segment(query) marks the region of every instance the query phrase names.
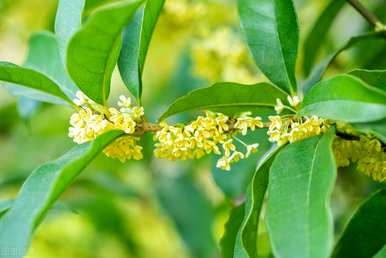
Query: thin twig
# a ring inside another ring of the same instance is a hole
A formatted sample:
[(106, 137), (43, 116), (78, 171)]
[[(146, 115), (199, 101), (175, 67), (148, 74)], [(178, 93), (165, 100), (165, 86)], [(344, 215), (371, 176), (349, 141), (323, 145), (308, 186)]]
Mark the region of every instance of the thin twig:
[(377, 31), (383, 31), (386, 38), (386, 27), (376, 15), (371, 12), (363, 5), (357, 0), (346, 0), (349, 4), (359, 12)]

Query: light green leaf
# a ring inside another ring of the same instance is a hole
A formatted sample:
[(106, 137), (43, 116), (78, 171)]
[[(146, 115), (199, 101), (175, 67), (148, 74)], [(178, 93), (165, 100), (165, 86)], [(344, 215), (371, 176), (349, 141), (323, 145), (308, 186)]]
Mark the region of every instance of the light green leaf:
[(383, 119), (383, 120), (367, 123), (361, 123), (353, 124), (353, 127), (357, 130), (364, 133), (369, 134), (375, 135), (377, 137), (384, 143), (386, 144), (386, 119)]
[[(41, 73), (36, 71), (29, 68), (21, 67), (11, 63), (4, 62), (0, 62), (0, 81), (14, 84), (16, 85), (12, 85), (12, 92), (17, 95), (22, 95), (44, 101), (47, 99), (50, 103), (52, 101), (56, 101), (60, 103), (66, 102), (72, 105), (72, 101), (65, 95), (57, 84), (49, 78)], [(51, 98), (55, 96), (54, 100), (47, 98)], [(49, 94), (41, 94), (41, 92), (47, 93)]]
[(374, 256), (372, 257), (374, 258), (382, 258), (386, 257), (386, 245)]
[(55, 35), (49, 32), (42, 31), (44, 32), (39, 32), (32, 35), (29, 42), (29, 52), (25, 63), (23, 66), (40, 72), (45, 75), (57, 84), (61, 89), (70, 99), (74, 99), (76, 92), (78, 89), (69, 77), (66, 71), (62, 61), (60, 57), (59, 46), (58, 40)]
[(315, 61), (318, 56), (319, 51), (323, 44), (325, 39), (327, 36), (332, 24), (344, 5), (346, 1), (344, 0), (331, 0), (329, 3), (317, 19), (315, 23), (312, 27), (304, 42), (304, 49), (303, 70), (305, 75), (308, 75), (313, 67)]
[(123, 34), (123, 42), (118, 64), (119, 70), (123, 80), (131, 93), (140, 101), (142, 90), (142, 77), (145, 61), (152, 35), (158, 19), (159, 15), (164, 3), (164, 0), (157, 0), (155, 1), (147, 1), (144, 8), (139, 9), (133, 18), (126, 27)]
[(386, 188), (384, 188), (373, 195), (360, 206), (351, 219), (346, 227), (335, 248), (332, 258), (370, 258), (377, 254), (377, 252), (381, 250), (386, 243), (386, 223), (385, 219), (386, 209)]
[(238, 5), (239, 13), (243, 29), (250, 49), (256, 63), (263, 73), (275, 84), (289, 93), (296, 94), (296, 87), (295, 68), (297, 56), (298, 42), (298, 32), (297, 19), (294, 6), (291, 0), (238, 0)]
[(25, 122), (29, 121), (34, 114), (36, 114), (36, 113), (41, 106), (42, 103), (38, 101), (28, 98), (24, 96), (21, 96), (18, 101), (17, 104), (17, 109), (20, 116)]
[(125, 25), (126, 25), (142, 2), (142, 0), (137, 0), (133, 1), (122, 1), (104, 6), (96, 11), (88, 19), (84, 25), (72, 38), (69, 43), (67, 51), (67, 65), (68, 71), (74, 81), (81, 90), (90, 98), (99, 103), (105, 103), (108, 97), (110, 89), (111, 77), (117, 61), (121, 45), (121, 33)]
[(2, 215), (3, 214), (12, 206), (13, 200), (1, 200), (0, 203), (0, 219)]
[(248, 111), (258, 108), (265, 111), (274, 107), (276, 103), (277, 98), (282, 99), (284, 103), (287, 98), (287, 94), (275, 86), (267, 83), (261, 83), (253, 85), (245, 85), (234, 83), (217, 83), (210, 87), (194, 90), (184, 96), (179, 98), (173, 103), (169, 107), (159, 119), (163, 120), (170, 116), (187, 111), (198, 110), (210, 110), (230, 114)]
[(350, 38), (343, 46), (333, 53), (328, 56), (313, 69), (310, 75), (301, 87), (304, 92), (308, 92), (317, 82), (319, 82), (329, 67), (339, 55), (341, 53), (344, 51), (356, 46), (361, 43), (383, 37), (383, 33), (370, 32)]
[(330, 198), (336, 177), (336, 166), (332, 149), (332, 143), (335, 131), (331, 130), (322, 136), (318, 136), (288, 145), (277, 155), (271, 167), (269, 180), (268, 193), (267, 222), (267, 228), (270, 236), (274, 257), (287, 258), (328, 258), (331, 251), (333, 240), (333, 221), (329, 205)]
[(386, 70), (370, 70), (360, 69), (356, 69), (352, 71), (349, 74), (359, 78), (365, 82), (370, 85), (378, 88), (386, 92)]
[(70, 0), (72, 1), (64, 0), (59, 0), (58, 5), (55, 22), (55, 33), (59, 39), (59, 43), (60, 55), (64, 64), (66, 61), (66, 55), (68, 43), (72, 36), (81, 28), (82, 18), (82, 14), (85, 4), (85, 0)]
[[(113, 131), (99, 137), (94, 141), (89, 143), (77, 146), (58, 159), (47, 163), (36, 169), (28, 178), (23, 185), (18, 195), (11, 208), (0, 220), (0, 250), (18, 250), (17, 255), (12, 257), (23, 257), (27, 250), (34, 231), (44, 218), (48, 210), (79, 174), (107, 145), (122, 133), (118, 131)], [(5, 254), (0, 253), (1, 258), (9, 257)]]
[(370, 86), (361, 80), (353, 76), (347, 75), (339, 75), (330, 79), (322, 81), (313, 87), (305, 97), (300, 112), (303, 115), (315, 115), (323, 118), (347, 122), (368, 122), (382, 119), (386, 117), (386, 93), (377, 88)]
[(270, 150), (260, 159), (258, 163), (246, 196), (244, 218), (238, 233), (237, 236), (234, 252), (234, 258), (258, 258), (258, 253), (257, 246), (258, 226), (261, 209), (263, 204), (265, 193), (268, 185), (269, 171), (274, 158), (275, 153), (280, 149), (276, 146), (272, 146)]
[(245, 207), (244, 204), (232, 208), (229, 217), (224, 227), (224, 234), (221, 239), (220, 242), (221, 253), (223, 258), (233, 258), (234, 253), (234, 249), (236, 241), (237, 234), (240, 226), (241, 226), (244, 216), (244, 211)]

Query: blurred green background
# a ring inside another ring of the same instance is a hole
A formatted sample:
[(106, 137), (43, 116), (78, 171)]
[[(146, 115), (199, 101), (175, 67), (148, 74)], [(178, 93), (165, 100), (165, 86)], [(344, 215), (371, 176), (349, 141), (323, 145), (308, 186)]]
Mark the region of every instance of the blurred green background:
[[(264, 130), (245, 137), (247, 141), (260, 141), (260, 150), (253, 158), (239, 163), (229, 173), (216, 170), (211, 157), (192, 162), (166, 162), (152, 157), (151, 134), (144, 139), (145, 157), (143, 161), (133, 161), (123, 164), (100, 155), (83, 173), (65, 193), (36, 233), (28, 257), (45, 258), (97, 258), (101, 257), (183, 258), (220, 257), (219, 244), (230, 209), (242, 202), (244, 193), (257, 159), (269, 147)], [(266, 80), (252, 63), (240, 32), (235, 0), (167, 0), (155, 32), (145, 66), (143, 103), (148, 118), (154, 121), (170, 102), (194, 88), (207, 86), (216, 81), (236, 81), (242, 83), (251, 83)], [(66, 107), (32, 102), (27, 99), (11, 96), (5, 88), (0, 87), (0, 207), (12, 201), (24, 180), (37, 166), (61, 155), (75, 144), (67, 137), (68, 121), (72, 111)], [(28, 51), (28, 40), (34, 32), (44, 30), (53, 31), (57, 0), (0, 0), (0, 60), (23, 64)], [(332, 202), (338, 232), (358, 202), (377, 186), (368, 179), (349, 168), (339, 174)], [(368, 42), (340, 55), (328, 73), (347, 71), (354, 67), (373, 68), (386, 68), (386, 44), (377, 42)], [(352, 36), (370, 29), (364, 20), (349, 6), (345, 6), (339, 14), (318, 56), (318, 61), (336, 49)], [(328, 1), (296, 0), (301, 35), (302, 41)], [(367, 0), (362, 2), (386, 21), (386, 1)], [(111, 103), (115, 102), (119, 94), (129, 94), (116, 71), (112, 86)], [(263, 226), (260, 233), (261, 257), (270, 257), (269, 242)], [(105, 0), (87, 0), (85, 17), (97, 7), (111, 1)], [(245, 55), (240, 61), (218, 53), (217, 48), (223, 52), (244, 51)], [(302, 60), (302, 48), (300, 50), (299, 68)]]

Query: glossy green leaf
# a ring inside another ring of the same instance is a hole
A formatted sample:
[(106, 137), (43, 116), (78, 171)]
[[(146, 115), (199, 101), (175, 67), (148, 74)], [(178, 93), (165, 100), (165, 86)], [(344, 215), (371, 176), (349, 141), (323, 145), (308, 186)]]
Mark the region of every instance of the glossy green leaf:
[[(46, 76), (41, 73), (31, 69), (15, 65), (15, 64), (4, 62), (0, 62), (0, 81), (14, 84), (16, 85), (12, 85), (12, 91), (17, 95), (23, 95), (37, 99), (44, 101), (48, 94), (55, 98), (54, 100), (59, 103), (63, 103), (63, 101), (69, 103), (73, 102), (65, 95), (57, 84)], [(48, 93), (44, 95), (38, 95), (42, 93)], [(36, 93), (36, 98), (34, 96)], [(51, 102), (51, 99), (48, 101)]]
[(271, 167), (268, 190), (267, 227), (270, 236), (274, 257), (289, 258), (328, 258), (331, 251), (333, 240), (333, 221), (329, 205), (331, 195), (336, 177), (336, 166), (332, 149), (332, 142), (334, 138), (334, 131), (330, 130), (324, 136), (318, 136), (288, 145), (277, 155)]
[[(213, 211), (207, 198), (202, 190), (197, 185), (189, 174), (182, 174), (184, 175), (172, 176), (161, 175), (157, 180), (156, 185), (157, 194), (160, 204), (164, 211), (172, 221), (176, 227), (177, 231), (186, 245), (192, 257), (203, 258), (209, 258), (214, 256), (215, 250), (215, 243), (212, 235), (212, 231), (214, 216)], [(179, 168), (179, 173), (184, 173), (183, 169)]]
[(295, 68), (297, 56), (298, 42), (298, 32), (297, 19), (294, 6), (291, 0), (238, 0), (238, 8), (243, 30), (246, 36), (247, 42), (257, 65), (266, 76), (275, 84), (287, 92), (292, 94), (296, 94), (296, 87)]
[(359, 78), (365, 82), (370, 85), (378, 88), (386, 92), (386, 70), (370, 70), (360, 69), (356, 69), (352, 71), (349, 74)]
[(142, 90), (142, 77), (145, 61), (152, 35), (158, 19), (159, 15), (164, 3), (164, 0), (155, 0), (151, 1), (147, 1), (144, 8), (139, 9), (133, 18), (126, 27), (123, 34), (123, 40), (122, 47), (118, 63), (119, 70), (123, 80), (131, 93), (140, 101)]
[(322, 81), (313, 87), (305, 97), (300, 112), (303, 115), (315, 115), (323, 118), (347, 122), (365, 122), (379, 120), (386, 117), (386, 93), (377, 88), (370, 86), (361, 80), (353, 76), (347, 75), (339, 75), (330, 79)]
[(179, 98), (173, 103), (169, 107), (160, 118), (161, 121), (168, 117), (179, 113), (196, 110), (210, 110), (229, 114), (233, 114), (241, 112), (249, 111), (256, 108), (263, 110), (271, 109), (275, 106), (277, 97), (281, 99), (285, 102), (287, 98), (285, 92), (271, 84), (265, 83), (261, 83), (253, 85), (245, 85), (233, 83), (217, 83), (210, 87), (194, 90), (184, 96)]
[[(34, 231), (44, 218), (48, 210), (79, 174), (104, 148), (107, 145), (122, 133), (118, 131), (113, 131), (99, 137), (95, 141), (85, 144), (76, 146), (64, 155), (56, 160), (47, 163), (36, 169), (28, 178), (23, 185), (11, 208), (0, 220), (0, 250), (17, 250), (17, 255), (11, 257), (23, 257), (27, 250)], [(0, 254), (0, 258), (4, 258), (9, 256)]]
[(233, 258), (234, 256), (234, 249), (236, 241), (238, 231), (243, 221), (244, 215), (244, 211), (245, 207), (244, 204), (243, 204), (233, 208), (230, 212), (229, 218), (228, 219), (224, 227), (224, 234), (220, 241), (220, 245), (222, 257), (225, 258)]
[(369, 134), (375, 135), (377, 137), (384, 143), (386, 144), (386, 119), (383, 119), (383, 120), (367, 123), (361, 123), (353, 124), (353, 127), (357, 130), (364, 133)]
[(70, 0), (72, 1), (64, 0), (59, 0), (58, 5), (55, 22), (55, 33), (58, 37), (59, 41), (60, 54), (63, 62), (66, 63), (66, 56), (68, 43), (72, 36), (81, 28), (82, 18), (82, 14), (85, 4), (85, 0)]
[(304, 44), (304, 49), (303, 70), (305, 75), (308, 75), (313, 67), (313, 66), (323, 44), (324, 43), (332, 24), (344, 5), (346, 1), (344, 0), (331, 0), (328, 4), (317, 19), (306, 38)]
[(74, 99), (76, 92), (78, 89), (75, 85), (71, 80), (66, 71), (62, 61), (60, 57), (59, 46), (58, 40), (55, 35), (49, 32), (42, 31), (44, 32), (39, 32), (32, 35), (29, 42), (29, 50), (27, 58), (25, 64), (22, 66), (25, 67), (30, 68), (40, 72), (45, 75), (57, 84), (61, 89), (70, 99)]
[(373, 195), (360, 206), (351, 219), (346, 227), (335, 248), (332, 258), (370, 258), (377, 254), (377, 252), (381, 250), (386, 243), (386, 223), (385, 219), (386, 209), (386, 189), (384, 188)]
[(361, 43), (374, 40), (375, 39), (383, 37), (381, 33), (370, 32), (350, 38), (343, 46), (333, 53), (328, 56), (315, 67), (312, 71), (310, 75), (307, 79), (302, 86), (302, 91), (307, 92), (318, 82), (319, 82), (329, 67), (342, 52), (349, 49), (354, 47)]
[(274, 158), (274, 154), (278, 151), (279, 147), (273, 145), (270, 150), (260, 159), (258, 163), (246, 196), (245, 207), (245, 212), (243, 220), (237, 236), (234, 252), (234, 258), (257, 258), (258, 256), (257, 238), (258, 234), (258, 227), (260, 214), (268, 184), (269, 175), (269, 171)]
[(93, 13), (79, 31), (70, 40), (67, 51), (67, 65), (68, 71), (74, 81), (81, 90), (90, 98), (99, 103), (105, 103), (109, 94), (112, 73), (115, 67), (118, 58), (121, 45), (121, 33), (124, 27), (132, 17), (143, 0), (136, 0), (134, 1), (122, 1), (104, 6)]

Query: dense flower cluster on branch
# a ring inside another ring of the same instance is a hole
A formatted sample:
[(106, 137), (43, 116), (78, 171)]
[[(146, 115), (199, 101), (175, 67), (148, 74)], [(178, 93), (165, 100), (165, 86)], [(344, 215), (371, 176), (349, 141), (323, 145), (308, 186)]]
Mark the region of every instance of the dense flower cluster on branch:
[(257, 128), (262, 128), (264, 125), (260, 117), (250, 117), (247, 112), (236, 118), (231, 118), (220, 113), (206, 112), (206, 116), (201, 116), (187, 125), (183, 125), (171, 126), (165, 122), (161, 123), (161, 129), (156, 133), (155, 138), (158, 142), (156, 144), (155, 155), (160, 158), (164, 158), (172, 160), (181, 159), (183, 160), (188, 159), (200, 158), (206, 154), (213, 153), (219, 155), (224, 155), (217, 161), (217, 167), (226, 170), (230, 170), (230, 165), (244, 158), (248, 158), (251, 153), (256, 151), (258, 145), (257, 143), (249, 145), (243, 143), (245, 148), (245, 154), (236, 149), (235, 140), (234, 136), (239, 133), (245, 135), (248, 130), (254, 130)]
[[(143, 107), (132, 106), (130, 98), (121, 95), (117, 104), (118, 108), (103, 106), (91, 100), (81, 92), (77, 92), (74, 102), (79, 109), (70, 117), (69, 137), (73, 138), (74, 142), (81, 144), (93, 140), (98, 136), (108, 131), (115, 130), (122, 130), (125, 135), (117, 139), (104, 149), (105, 156), (117, 159), (123, 162), (133, 159), (138, 160), (143, 159), (142, 147), (139, 143), (143, 132), (150, 131), (154, 133), (155, 147), (154, 153), (156, 157), (171, 160), (197, 159), (209, 154), (221, 155), (217, 162), (217, 167), (226, 170), (230, 170), (232, 164), (248, 157), (257, 150), (259, 143), (246, 144), (236, 136), (239, 134), (244, 135), (259, 128), (268, 128), (269, 141), (282, 145), (298, 141), (324, 133), (333, 123), (315, 116), (307, 117), (291, 114), (280, 115), (284, 108), (282, 100), (278, 99), (275, 108), (277, 115), (269, 117), (269, 123), (263, 123), (261, 117), (254, 117), (248, 112), (232, 117), (227, 116), (221, 113), (216, 113), (207, 111), (204, 116), (199, 116), (194, 120), (186, 124), (169, 125), (165, 120), (159, 124), (152, 124), (145, 121)], [(358, 170), (377, 181), (386, 182), (386, 155), (383, 144), (374, 137), (358, 134), (351, 126), (336, 124), (338, 131), (355, 137), (351, 139), (337, 138), (333, 145), (338, 167), (345, 167), (352, 163), (356, 163)], [(298, 96), (288, 97), (288, 102), (292, 108), (296, 109), (301, 100)], [(241, 146), (242, 150), (236, 147)]]

